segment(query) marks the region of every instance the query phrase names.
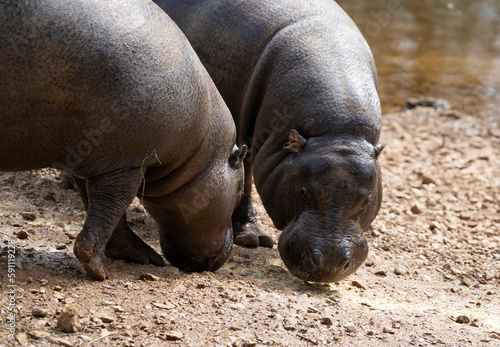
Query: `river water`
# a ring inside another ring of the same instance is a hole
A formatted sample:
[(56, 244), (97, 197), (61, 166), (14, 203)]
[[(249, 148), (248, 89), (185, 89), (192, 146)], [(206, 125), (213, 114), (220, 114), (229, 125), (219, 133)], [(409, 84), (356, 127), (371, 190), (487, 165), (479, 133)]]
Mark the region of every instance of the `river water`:
[(444, 98), (454, 107), (485, 119), (500, 119), (500, 0), (336, 0), (358, 25), (370, 45), (376, 61), (379, 78), (379, 91), (384, 113), (403, 107), (408, 97), (429, 96)]

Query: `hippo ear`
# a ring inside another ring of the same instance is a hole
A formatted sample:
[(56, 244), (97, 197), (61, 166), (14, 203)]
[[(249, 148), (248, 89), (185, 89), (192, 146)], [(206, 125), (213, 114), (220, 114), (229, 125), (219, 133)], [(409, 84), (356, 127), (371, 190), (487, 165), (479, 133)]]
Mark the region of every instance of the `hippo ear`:
[(384, 148), (385, 148), (386, 144), (387, 143), (383, 143), (381, 144), (380, 144), (376, 146), (374, 146), (375, 158), (376, 161)]
[(235, 169), (239, 169), (243, 165), (243, 161), (247, 153), (247, 147), (245, 144), (238, 148), (236, 145), (232, 152), (229, 158), (229, 164)]
[(303, 148), (306, 145), (307, 141), (304, 137), (302, 137), (296, 129), (292, 129), (290, 132), (288, 139), (283, 148), (296, 153), (299, 153)]

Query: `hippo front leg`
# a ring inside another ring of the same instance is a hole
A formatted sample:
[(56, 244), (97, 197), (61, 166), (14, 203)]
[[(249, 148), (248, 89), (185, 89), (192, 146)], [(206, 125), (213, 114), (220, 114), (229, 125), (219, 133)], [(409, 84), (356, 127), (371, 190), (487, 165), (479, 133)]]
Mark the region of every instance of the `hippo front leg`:
[(271, 248), (273, 247), (274, 241), (271, 235), (267, 233), (259, 226), (253, 209), (251, 193), (252, 193), (252, 162), (248, 155), (244, 161), (245, 178), (244, 189), (244, 194), (239, 204), (233, 212), (232, 219), (234, 238), (234, 243), (240, 246), (253, 248), (259, 246)]
[[(165, 262), (159, 254), (132, 231), (126, 220), (126, 213), (120, 219), (111, 236), (105, 248), (105, 255), (110, 258), (119, 259), (140, 264), (151, 264), (159, 266), (164, 266)], [(79, 191), (86, 211), (88, 211), (87, 182), (83, 179), (77, 177), (73, 177), (75, 184)]]
[(135, 197), (142, 180), (142, 176), (140, 168), (135, 168), (126, 171), (98, 176), (87, 179), (85, 184), (86, 188), (87, 202), (86, 207), (88, 207), (87, 216), (82, 230), (77, 237), (74, 246), (74, 252), (79, 261), (82, 263), (88, 275), (94, 279), (103, 280), (110, 276), (103, 262), (105, 248), (112, 235), (115, 228), (128, 207)]

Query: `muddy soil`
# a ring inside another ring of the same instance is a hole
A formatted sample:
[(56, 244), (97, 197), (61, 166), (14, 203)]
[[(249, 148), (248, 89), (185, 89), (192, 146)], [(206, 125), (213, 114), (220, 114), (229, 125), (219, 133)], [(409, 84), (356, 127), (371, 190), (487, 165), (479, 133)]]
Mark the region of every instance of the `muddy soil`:
[[(380, 159), (384, 177), (384, 196), (382, 210), (366, 234), (371, 252), (366, 263), (348, 279), (329, 285), (307, 284), (293, 277), (285, 268), (276, 249), (246, 249), (235, 246), (230, 259), (223, 268), (214, 273), (188, 274), (170, 266), (160, 267), (133, 264), (108, 259), (107, 265), (112, 274), (112, 278), (101, 283), (88, 279), (72, 251), (74, 239), (81, 228), (85, 216), (78, 193), (60, 188), (58, 171), (46, 169), (32, 172), (0, 174), (0, 344), (32, 346), (152, 346), (156, 345), (205, 346), (457, 346), (500, 346), (500, 131), (498, 124), (454, 111), (440, 111), (426, 106), (385, 115), (382, 140), (388, 143)], [(159, 252), (160, 248), (154, 223), (136, 200), (127, 213), (134, 230)], [(57, 318), (67, 304), (77, 305), (80, 328), (77, 333), (64, 333), (57, 325)], [(263, 226), (278, 238), (279, 232), (274, 229), (261, 204), (257, 204), (258, 216)], [(8, 335), (11, 302), (16, 305), (15, 340)], [(15, 245), (17, 250), (15, 266), (8, 262), (9, 246)], [(14, 269), (15, 278), (9, 276), (8, 268)], [(15, 284), (15, 299), (9, 294)]]

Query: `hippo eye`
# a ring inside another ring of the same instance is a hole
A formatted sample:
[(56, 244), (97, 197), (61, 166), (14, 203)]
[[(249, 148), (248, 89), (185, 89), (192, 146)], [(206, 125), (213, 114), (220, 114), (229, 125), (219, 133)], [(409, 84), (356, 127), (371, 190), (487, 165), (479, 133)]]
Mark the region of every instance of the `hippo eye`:
[(311, 201), (311, 194), (306, 187), (302, 187), (300, 191), (301, 198), (307, 203), (310, 203)]

